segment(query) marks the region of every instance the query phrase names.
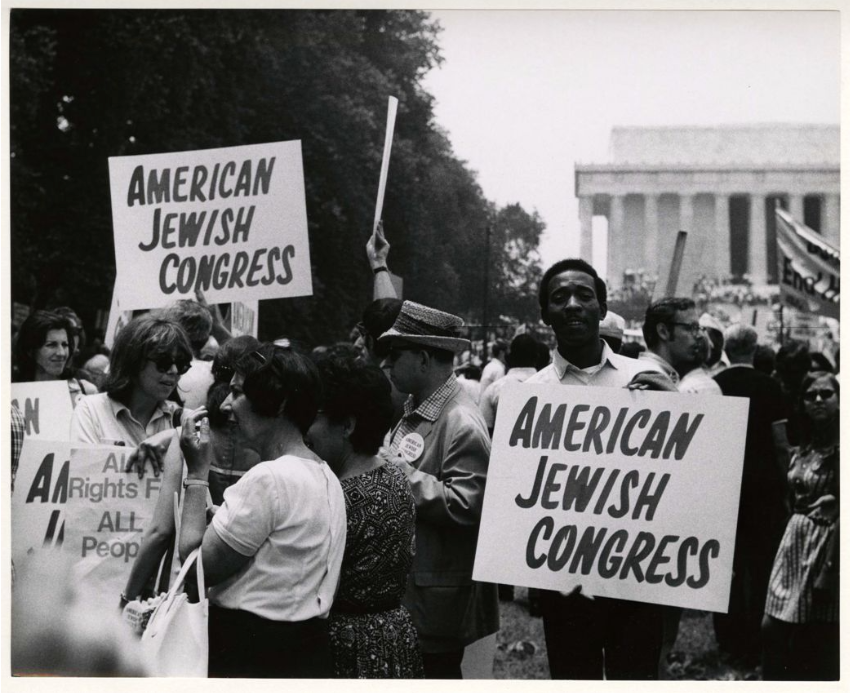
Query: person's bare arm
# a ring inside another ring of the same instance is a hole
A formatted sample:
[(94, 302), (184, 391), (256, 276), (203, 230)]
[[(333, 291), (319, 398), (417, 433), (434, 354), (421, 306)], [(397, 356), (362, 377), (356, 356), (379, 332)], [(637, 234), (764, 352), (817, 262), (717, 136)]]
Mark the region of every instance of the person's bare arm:
[(374, 274), (373, 293), (373, 300), (384, 298), (398, 298), (389, 273), (387, 261), (390, 246), (384, 234), (382, 221), (379, 221), (376, 230), (370, 237), (366, 246), (367, 259)]

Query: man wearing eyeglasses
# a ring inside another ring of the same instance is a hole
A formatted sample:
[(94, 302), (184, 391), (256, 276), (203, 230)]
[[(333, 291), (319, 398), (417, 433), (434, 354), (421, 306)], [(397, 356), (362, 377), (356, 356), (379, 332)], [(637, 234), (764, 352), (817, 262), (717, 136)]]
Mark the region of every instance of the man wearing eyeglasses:
[[(647, 309), (642, 330), (647, 347), (647, 351), (640, 354), (639, 360), (647, 367), (665, 374), (675, 383), (681, 392), (694, 392), (683, 379), (691, 372), (701, 367), (706, 355), (707, 345), (703, 328), (700, 324), (694, 301), (688, 298), (678, 297), (665, 297), (651, 304)], [(720, 389), (713, 381), (698, 390), (707, 394), (721, 395)]]
[(469, 348), (469, 340), (461, 336), (462, 318), (410, 301), (404, 301), (393, 325), (380, 338), (390, 379), (400, 392), (409, 394), (403, 416), (390, 434), (389, 455), (408, 477), (416, 504), (416, 550), (403, 603), (411, 615), (419, 637), (426, 678), (461, 679), (464, 648), (497, 632), (499, 623), (496, 585), (471, 580), (490, 450), (489, 435), (477, 407), (462, 390), (452, 369), (454, 355)]

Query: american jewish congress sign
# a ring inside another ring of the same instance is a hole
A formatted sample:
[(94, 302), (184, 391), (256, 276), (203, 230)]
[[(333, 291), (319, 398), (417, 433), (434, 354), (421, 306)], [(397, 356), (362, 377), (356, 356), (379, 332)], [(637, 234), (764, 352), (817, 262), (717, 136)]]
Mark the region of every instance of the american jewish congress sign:
[(198, 287), (211, 304), (308, 295), (312, 293), (303, 172), (300, 142), (294, 141), (185, 152), (109, 158), (109, 166), (116, 260), (116, 293), (120, 297), (122, 310), (157, 308), (181, 298), (193, 298)]
[(510, 383), (501, 391), (473, 576), (476, 580), (568, 591), (580, 585), (584, 594), (726, 612), (728, 605), (749, 402), (744, 399), (602, 388)]

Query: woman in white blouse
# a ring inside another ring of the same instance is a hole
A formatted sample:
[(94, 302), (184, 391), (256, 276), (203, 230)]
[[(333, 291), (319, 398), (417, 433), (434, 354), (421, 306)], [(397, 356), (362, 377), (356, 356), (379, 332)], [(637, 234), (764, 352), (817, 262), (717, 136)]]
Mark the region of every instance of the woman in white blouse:
[(288, 678), (332, 677), (327, 619), (337, 586), (345, 543), (345, 508), (342, 487), (331, 469), (304, 444), (303, 438), (317, 412), (320, 386), (316, 369), (310, 361), (288, 349), (267, 344), (237, 361), (230, 394), (221, 407), (238, 425), (248, 446), (258, 451), (261, 461), (224, 493), (224, 502), (207, 527), (205, 501), (212, 454), (205, 408), (183, 414), (181, 445), (188, 469), (179, 549), (183, 559), (200, 544), (210, 601), (209, 677)]

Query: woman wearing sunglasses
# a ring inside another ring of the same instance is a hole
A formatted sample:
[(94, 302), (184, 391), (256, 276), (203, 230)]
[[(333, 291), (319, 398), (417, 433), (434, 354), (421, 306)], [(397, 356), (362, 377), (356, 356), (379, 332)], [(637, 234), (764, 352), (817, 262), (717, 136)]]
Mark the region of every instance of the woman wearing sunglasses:
[(151, 435), (173, 428), (172, 417), (179, 405), (167, 400), (176, 387), (180, 378), (190, 367), (192, 355), (191, 346), (184, 330), (172, 321), (146, 315), (131, 320), (117, 335), (110, 357), (110, 370), (103, 387), (104, 393), (81, 398), (74, 412), (71, 440), (96, 444), (137, 446)]
[(206, 526), (206, 494), (214, 458), (206, 409), (183, 413), (181, 445), (188, 469), (179, 542), (181, 559), (202, 545), (204, 572), (209, 589), (209, 677), (283, 678), (332, 676), (327, 620), (340, 575), (346, 532), (344, 493), (332, 469), (305, 445), (304, 438), (317, 413), (321, 386), (316, 368), (308, 359), (288, 349), (267, 344), (237, 360), (230, 391), (220, 408), (239, 428), (247, 445), (263, 459), (224, 492), (224, 502)]
[(801, 385), (800, 405), (802, 428), (801, 445), (793, 454), (788, 472), (788, 479), (792, 494), (792, 513), (773, 564), (763, 622), (763, 679), (768, 680), (837, 680), (839, 673), (838, 531), (839, 491), (839, 384), (833, 374), (814, 371), (805, 376)]
[[(134, 562), (124, 591), (121, 595), (121, 608), (130, 601), (153, 596), (167, 584), (153, 585), (162, 558), (173, 544), (175, 528), (174, 517), (174, 493), (180, 495), (184, 469), (184, 461), (177, 442), (179, 431), (168, 430), (151, 437), (140, 444), (133, 456), (133, 464), (142, 472), (149, 461), (157, 474), (162, 471), (163, 478), (153, 518), (145, 527), (140, 550)], [(206, 408), (210, 423), (210, 442), (214, 457), (210, 466), (210, 494), (213, 505), (218, 507), (222, 503), (224, 490), (238, 481), (241, 476), (260, 461), (258, 454), (246, 445), (238, 428), (220, 408), (229, 393), (235, 365), (240, 357), (257, 349), (259, 342), (249, 334), (228, 340), (218, 351), (212, 365), (213, 382), (207, 393)]]

